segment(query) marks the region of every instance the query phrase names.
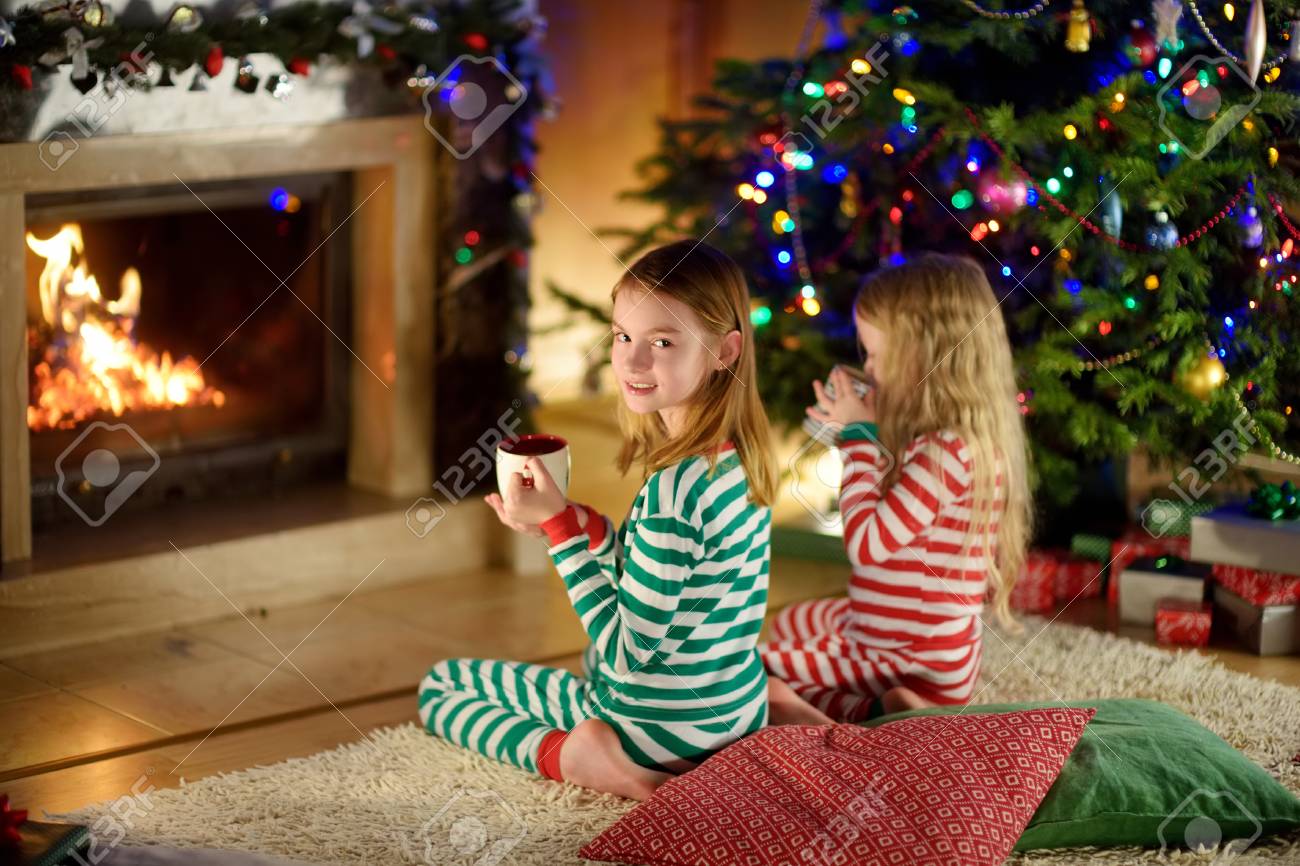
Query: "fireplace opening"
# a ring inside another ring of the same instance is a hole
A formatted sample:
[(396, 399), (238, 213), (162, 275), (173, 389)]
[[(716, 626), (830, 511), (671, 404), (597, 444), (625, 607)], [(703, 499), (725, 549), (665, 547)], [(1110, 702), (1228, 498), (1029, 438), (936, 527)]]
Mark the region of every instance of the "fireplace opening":
[(100, 191), (30, 195), (27, 200), (28, 427), (30, 439), (34, 535), (82, 522), (94, 525), (117, 511), (141, 512), (190, 502), (267, 495), (315, 481), (341, 481), (346, 471), (349, 350), (333, 334), (348, 339), (350, 244), (346, 224), (352, 192), (348, 173), (324, 173)]

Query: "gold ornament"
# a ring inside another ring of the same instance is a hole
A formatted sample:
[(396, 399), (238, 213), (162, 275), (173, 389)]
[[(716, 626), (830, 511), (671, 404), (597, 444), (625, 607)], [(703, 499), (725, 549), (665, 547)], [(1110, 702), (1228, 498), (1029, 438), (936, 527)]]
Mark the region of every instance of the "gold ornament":
[(1066, 31), (1065, 48), (1069, 51), (1077, 53), (1087, 52), (1090, 47), (1092, 28), (1090, 15), (1084, 4), (1084, 0), (1073, 0)]
[(1191, 394), (1203, 400), (1208, 398), (1214, 391), (1227, 380), (1227, 371), (1218, 356), (1206, 354), (1191, 370), (1181, 376), (1179, 383), (1182, 388)]

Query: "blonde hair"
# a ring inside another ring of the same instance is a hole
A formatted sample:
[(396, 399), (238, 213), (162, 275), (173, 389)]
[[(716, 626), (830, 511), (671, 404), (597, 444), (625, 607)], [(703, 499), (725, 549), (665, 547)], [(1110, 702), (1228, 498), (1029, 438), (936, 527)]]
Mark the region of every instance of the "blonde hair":
[(684, 240), (649, 251), (639, 258), (615, 284), (611, 298), (628, 289), (676, 298), (692, 310), (708, 333), (721, 336), (737, 329), (742, 337), (739, 355), (730, 368), (709, 371), (688, 399), (685, 423), (679, 436), (671, 438), (658, 412), (637, 415), (620, 400), (618, 416), (624, 439), (617, 463), (624, 474), (634, 462), (641, 462), (646, 476), (695, 455), (708, 454), (710, 475), (717, 467), (716, 447), (728, 439), (733, 442), (747, 478), (750, 498), (757, 505), (770, 507), (775, 500), (778, 477), (769, 421), (758, 394), (753, 330), (750, 320), (749, 294), (743, 272), (726, 254), (700, 241)]
[[(864, 280), (854, 304), (855, 314), (885, 333), (886, 348), (874, 371), (880, 383), (876, 399), (881, 445), (900, 456), (918, 435), (951, 430), (963, 439), (972, 460), (972, 520), (961, 555), (978, 539), (990, 573), (990, 587), (995, 615), (1005, 625), (1016, 628), (1009, 603), (1012, 588), (1023, 567), (1033, 526), (1033, 510), (1029, 490), (1030, 461), (1008, 337), (998, 303), (982, 268), (969, 258), (927, 253), (901, 266), (876, 271)], [(881, 483), (885, 490), (898, 480), (902, 461), (896, 461)], [(941, 466), (936, 443), (933, 464)], [(1001, 489), (994, 491), (1000, 467)], [(996, 538), (989, 531), (996, 520)]]

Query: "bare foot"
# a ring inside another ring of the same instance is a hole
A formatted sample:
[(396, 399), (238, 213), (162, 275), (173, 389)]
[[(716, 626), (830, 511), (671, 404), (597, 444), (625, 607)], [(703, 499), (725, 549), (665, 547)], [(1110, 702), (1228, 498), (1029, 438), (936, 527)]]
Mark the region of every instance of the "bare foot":
[(617, 734), (609, 724), (600, 719), (590, 718), (581, 722), (568, 733), (560, 752), (560, 771), (565, 781), (602, 792), (640, 801), (648, 799), (660, 785), (672, 778), (670, 774), (643, 767), (632, 761), (623, 750)]
[(812, 725), (833, 724), (833, 720), (803, 699), (784, 681), (769, 675), (768, 681), (769, 725), (782, 725), (797, 724)]
[(927, 701), (910, 689), (901, 686), (890, 689), (881, 696), (884, 713), (889, 714), (909, 710), (927, 708), (935, 705)]

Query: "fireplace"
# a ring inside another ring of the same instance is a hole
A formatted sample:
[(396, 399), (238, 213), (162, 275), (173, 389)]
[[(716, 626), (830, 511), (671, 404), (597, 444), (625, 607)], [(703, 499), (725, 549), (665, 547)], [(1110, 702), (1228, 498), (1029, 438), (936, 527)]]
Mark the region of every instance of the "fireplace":
[[(109, 509), (129, 513), (235, 496), (262, 497), (298, 484), (346, 477), (348, 349), (331, 334), (349, 334), (348, 304), (350, 176), (336, 172), (29, 195), (26, 232), (28, 384), (27, 422), (30, 438), (33, 530), (36, 539), (70, 521), (107, 519)], [(119, 502), (112, 499), (116, 484), (96, 484), (103, 459), (116, 463), (115, 480), (146, 472), (150, 481)]]

